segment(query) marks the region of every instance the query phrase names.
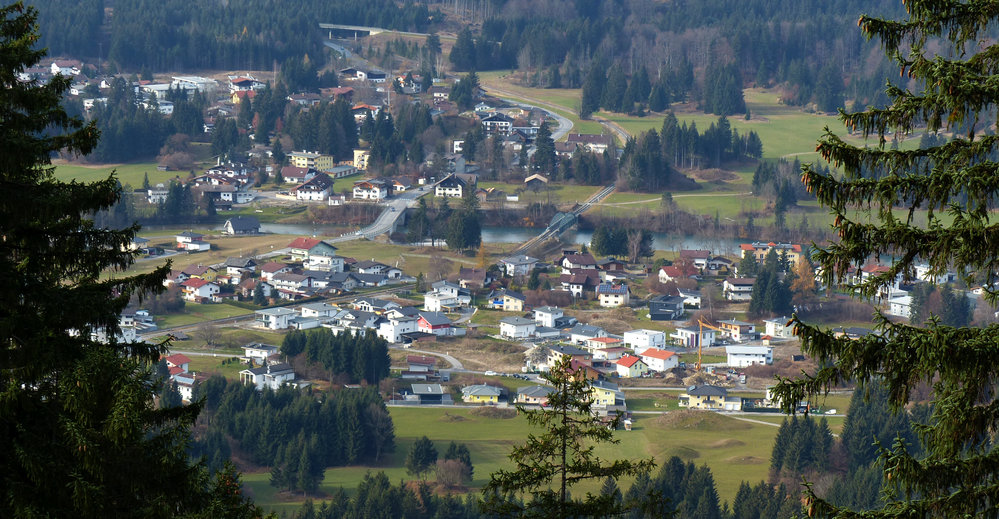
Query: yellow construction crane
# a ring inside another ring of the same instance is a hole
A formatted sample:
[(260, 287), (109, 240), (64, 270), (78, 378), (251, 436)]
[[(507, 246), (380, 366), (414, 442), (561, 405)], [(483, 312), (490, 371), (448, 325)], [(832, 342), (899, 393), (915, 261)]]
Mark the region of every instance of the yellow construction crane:
[(701, 371), (702, 359), (703, 328), (707, 328), (721, 332), (725, 332), (722, 328), (709, 324), (699, 317), (698, 322), (699, 327), (698, 329), (699, 333), (697, 338), (698, 356), (695, 371), (697, 372)]

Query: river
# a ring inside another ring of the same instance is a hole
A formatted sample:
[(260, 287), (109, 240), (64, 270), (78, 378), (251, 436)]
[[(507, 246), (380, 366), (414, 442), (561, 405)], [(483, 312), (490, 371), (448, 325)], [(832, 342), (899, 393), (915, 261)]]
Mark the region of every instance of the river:
[[(653, 233), (653, 248), (657, 250), (705, 249), (717, 254), (739, 255), (740, 241), (736, 239), (701, 236), (686, 236), (661, 233)], [(539, 234), (544, 229), (524, 227), (487, 226), (482, 228), (482, 240), (486, 243), (522, 243)], [(261, 232), (280, 234), (304, 235), (339, 236), (344, 229), (321, 225), (261, 223)], [(562, 234), (562, 239), (566, 244), (589, 245), (592, 238), (592, 231), (584, 231), (572, 229)], [(221, 230), (220, 225), (215, 230)]]

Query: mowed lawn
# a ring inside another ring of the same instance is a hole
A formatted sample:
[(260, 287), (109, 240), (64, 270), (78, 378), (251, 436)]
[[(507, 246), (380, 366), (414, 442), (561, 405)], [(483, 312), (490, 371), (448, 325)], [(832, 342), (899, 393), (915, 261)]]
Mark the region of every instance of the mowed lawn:
[(483, 189), (494, 188), (512, 194), (520, 189), (519, 200), (521, 204), (550, 201), (555, 204), (565, 204), (570, 205), (587, 200), (601, 189), (601, 186), (592, 186), (565, 184), (552, 186), (548, 189), (542, 188), (536, 191), (524, 189), (524, 184), (495, 182), (480, 182), (479, 187)]
[(209, 304), (203, 304), (187, 302), (184, 307), (183, 313), (165, 315), (156, 317), (157, 325), (161, 328), (189, 325), (205, 321), (239, 316), (252, 313), (252, 311), (247, 309), (225, 303)]
[(148, 174), (150, 184), (154, 186), (159, 183), (167, 184), (169, 180), (180, 175), (186, 179), (187, 172), (171, 171), (158, 171), (156, 163), (140, 163), (91, 166), (56, 162), (55, 177), (63, 181), (76, 180), (82, 182), (91, 182), (106, 179), (113, 171), (123, 185), (130, 185), (135, 189), (141, 189), (145, 175)]
[[(654, 457), (659, 464), (675, 454), (698, 465), (707, 464), (712, 470), (721, 500), (731, 503), (741, 481), (746, 480), (755, 483), (766, 478), (773, 441), (778, 428), (768, 425), (756, 424), (708, 412), (674, 413), (664, 417), (652, 415), (637, 417), (633, 431), (618, 431), (615, 436), (621, 442), (616, 445), (601, 445), (596, 452), (605, 459), (638, 458)], [(524, 418), (486, 418), (467, 408), (389, 408), (395, 425), (397, 450), (377, 466), (360, 466), (329, 469), (320, 489), (327, 493), (340, 486), (352, 492), (367, 472), (384, 471), (392, 482), (411, 480), (404, 467), (405, 457), (414, 441), (425, 435), (433, 440), (439, 451), (443, 452), (451, 441), (465, 443), (470, 449), (474, 466), (473, 490), (480, 488), (488, 479), (490, 473), (498, 469), (512, 467), (507, 457), (512, 446), (523, 443), (530, 429)], [(244, 484), (249, 488), (257, 503), (276, 511), (291, 511), (303, 497), (278, 496), (268, 482), (269, 476), (266, 470), (244, 475)], [(578, 486), (578, 492), (598, 491), (600, 482)], [(630, 480), (620, 482), (624, 490), (630, 485)]]

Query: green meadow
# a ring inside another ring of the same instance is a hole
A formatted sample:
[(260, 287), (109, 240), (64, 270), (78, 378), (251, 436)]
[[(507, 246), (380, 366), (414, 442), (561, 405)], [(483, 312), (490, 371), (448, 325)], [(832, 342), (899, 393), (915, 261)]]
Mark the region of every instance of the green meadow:
[[(707, 464), (712, 470), (721, 500), (731, 503), (742, 480), (757, 482), (767, 477), (772, 444), (778, 428), (708, 412), (679, 412), (666, 415), (639, 415), (632, 431), (618, 431), (615, 436), (621, 442), (616, 445), (600, 445), (597, 450), (598, 455), (609, 459), (654, 457), (659, 464), (675, 455), (699, 465)], [(473, 492), (481, 487), (494, 470), (511, 467), (507, 458), (512, 446), (522, 443), (531, 429), (523, 418), (495, 418), (484, 416), (474, 409), (408, 408), (394, 407), (389, 410), (395, 423), (397, 450), (378, 465), (328, 469), (320, 491), (327, 494), (339, 486), (352, 492), (367, 472), (384, 471), (392, 482), (410, 480), (403, 467), (406, 454), (415, 440), (425, 435), (434, 441), (439, 451), (445, 450), (451, 441), (465, 443), (471, 451), (474, 468)], [(304, 498), (300, 495), (292, 496), (276, 493), (269, 483), (269, 474), (265, 469), (244, 474), (244, 484), (259, 504), (280, 513), (293, 511)], [(597, 491), (601, 482), (579, 486), (579, 491)], [(621, 486), (626, 489), (631, 481), (623, 481)]]

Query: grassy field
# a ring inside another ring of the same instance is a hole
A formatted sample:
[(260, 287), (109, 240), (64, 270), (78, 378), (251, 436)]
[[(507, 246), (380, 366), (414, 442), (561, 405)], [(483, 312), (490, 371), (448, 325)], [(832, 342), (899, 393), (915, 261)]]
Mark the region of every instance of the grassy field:
[(208, 320), (212, 320), (249, 314), (253, 311), (225, 303), (213, 304), (203, 304), (187, 302), (184, 307), (183, 313), (160, 316), (156, 318), (157, 325), (162, 328), (194, 324)]
[[(62, 180), (77, 180), (83, 182), (87, 182), (106, 179), (113, 171), (121, 183), (130, 185), (136, 189), (141, 189), (145, 175), (148, 174), (150, 184), (154, 186), (159, 183), (166, 183), (174, 177), (186, 178), (189, 171), (157, 171), (157, 162), (141, 162), (122, 164), (105, 164), (89, 165), (70, 163), (61, 160), (52, 161), (56, 167), (55, 177)], [(206, 143), (191, 143), (191, 150), (195, 163), (192, 169), (196, 171), (201, 171), (215, 164), (211, 156), (210, 145)]]
[[(741, 481), (758, 482), (766, 477), (772, 443), (777, 427), (751, 423), (712, 413), (695, 413), (675, 413), (662, 417), (638, 417), (631, 432), (620, 431), (615, 435), (622, 443), (612, 446), (600, 445), (598, 454), (609, 459), (644, 457), (654, 457), (660, 464), (674, 454), (699, 465), (711, 466), (721, 500), (732, 501)], [(406, 454), (415, 440), (425, 434), (434, 441), (439, 451), (445, 450), (450, 441), (465, 442), (471, 452), (474, 469), (473, 488), (482, 487), (490, 473), (500, 468), (509, 467), (507, 457), (512, 446), (523, 442), (530, 429), (523, 418), (489, 418), (467, 408), (444, 409), (390, 408), (395, 425), (397, 449), (378, 466), (345, 467), (328, 470), (320, 490), (327, 493), (338, 487), (353, 491), (367, 472), (385, 471), (390, 481), (410, 480), (403, 467)], [(283, 502), (268, 484), (269, 474), (265, 471), (244, 474), (244, 483), (258, 504), (278, 512), (294, 510), (301, 497), (296, 497), (293, 502)], [(600, 482), (579, 486), (579, 491), (597, 491)], [(623, 481), (621, 485), (625, 490), (631, 481)]]
[[(528, 190), (521, 191), (519, 195), (521, 204), (527, 204), (537, 202), (546, 202), (550, 199), (555, 204), (571, 204), (584, 201), (597, 192), (601, 188), (594, 186), (568, 185), (557, 185), (548, 190), (543, 189), (536, 192)], [(483, 189), (494, 188), (512, 194), (519, 189), (523, 189), (523, 184), (493, 182), (480, 182), (479, 187)]]

